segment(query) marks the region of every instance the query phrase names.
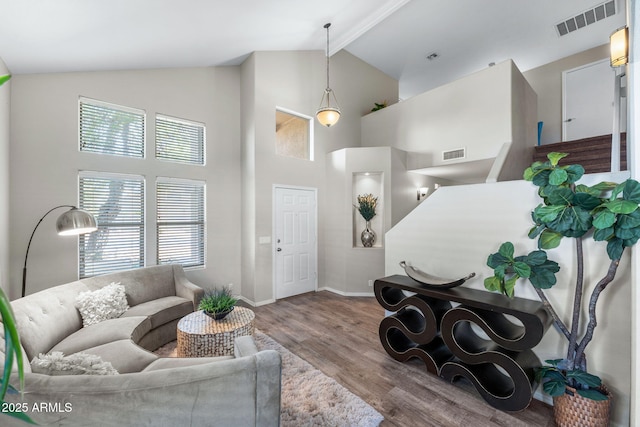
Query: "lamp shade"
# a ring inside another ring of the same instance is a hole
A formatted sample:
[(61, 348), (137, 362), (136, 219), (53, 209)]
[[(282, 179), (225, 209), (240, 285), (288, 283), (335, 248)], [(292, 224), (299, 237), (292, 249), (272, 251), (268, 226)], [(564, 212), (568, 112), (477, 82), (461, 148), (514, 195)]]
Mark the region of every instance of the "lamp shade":
[(87, 211), (75, 208), (72, 208), (59, 216), (56, 222), (56, 228), (59, 235), (76, 235), (88, 233), (97, 230), (97, 224), (93, 215)]
[(616, 67), (621, 66), (627, 64), (628, 60), (628, 27), (624, 27), (614, 32), (610, 37), (610, 63), (612, 67)]
[(338, 122), (340, 117), (340, 113), (339, 109), (327, 107), (328, 108), (323, 108), (318, 110), (316, 114), (317, 119), (322, 126), (330, 127)]

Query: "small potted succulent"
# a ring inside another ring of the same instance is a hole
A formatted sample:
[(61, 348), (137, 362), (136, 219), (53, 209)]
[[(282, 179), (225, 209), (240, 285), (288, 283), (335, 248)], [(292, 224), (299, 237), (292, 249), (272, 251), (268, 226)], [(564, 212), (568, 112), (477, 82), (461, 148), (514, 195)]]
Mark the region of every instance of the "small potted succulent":
[(220, 320), (227, 316), (234, 308), (238, 300), (232, 294), (229, 286), (225, 286), (220, 289), (216, 288), (211, 291), (206, 292), (199, 304), (199, 309), (204, 311), (205, 314), (216, 320)]

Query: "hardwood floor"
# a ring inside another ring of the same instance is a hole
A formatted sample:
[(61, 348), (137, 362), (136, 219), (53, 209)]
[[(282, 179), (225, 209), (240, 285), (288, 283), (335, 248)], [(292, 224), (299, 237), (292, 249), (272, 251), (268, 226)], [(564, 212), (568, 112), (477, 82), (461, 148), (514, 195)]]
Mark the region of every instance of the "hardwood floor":
[(496, 410), (484, 402), (473, 388), (453, 385), (427, 372), (422, 362), (400, 363), (391, 358), (385, 351), (379, 341), (378, 326), (385, 313), (374, 297), (345, 297), (329, 292), (309, 293), (280, 300), (273, 304), (252, 308), (256, 314), (256, 327), (302, 358), (316, 367), (371, 405), (386, 418), (380, 426), (435, 426), (439, 427), (454, 426), (480, 427), (485, 426), (554, 426), (552, 408), (545, 404), (534, 400), (527, 410), (517, 413), (508, 413)]

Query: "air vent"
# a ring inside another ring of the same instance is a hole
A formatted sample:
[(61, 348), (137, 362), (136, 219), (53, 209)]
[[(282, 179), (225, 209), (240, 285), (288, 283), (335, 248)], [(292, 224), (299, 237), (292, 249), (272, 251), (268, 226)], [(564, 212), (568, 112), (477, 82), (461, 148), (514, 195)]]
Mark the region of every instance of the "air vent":
[(611, 0), (598, 5), (577, 15), (556, 24), (556, 29), (559, 36), (563, 36), (608, 17), (615, 15), (616, 11), (615, 4), (615, 0)]
[(459, 149), (451, 150), (442, 152), (442, 160), (444, 161), (465, 158), (465, 148), (461, 148)]

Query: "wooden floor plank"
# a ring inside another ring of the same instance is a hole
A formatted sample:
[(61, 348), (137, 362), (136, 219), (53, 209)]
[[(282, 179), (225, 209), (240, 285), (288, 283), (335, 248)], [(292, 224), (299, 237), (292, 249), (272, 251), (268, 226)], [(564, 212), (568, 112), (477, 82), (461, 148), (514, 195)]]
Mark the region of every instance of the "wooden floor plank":
[(552, 408), (541, 402), (533, 401), (529, 408), (518, 413), (508, 413), (496, 410), (485, 403), (471, 387), (453, 385), (427, 372), (422, 362), (399, 363), (386, 353), (379, 341), (378, 326), (384, 315), (384, 311), (373, 297), (346, 297), (324, 291), (305, 294), (280, 300), (275, 303), (252, 308), (256, 314), (256, 327), (366, 401), (386, 418), (380, 426), (489, 427), (501, 426), (510, 427), (553, 426)]

